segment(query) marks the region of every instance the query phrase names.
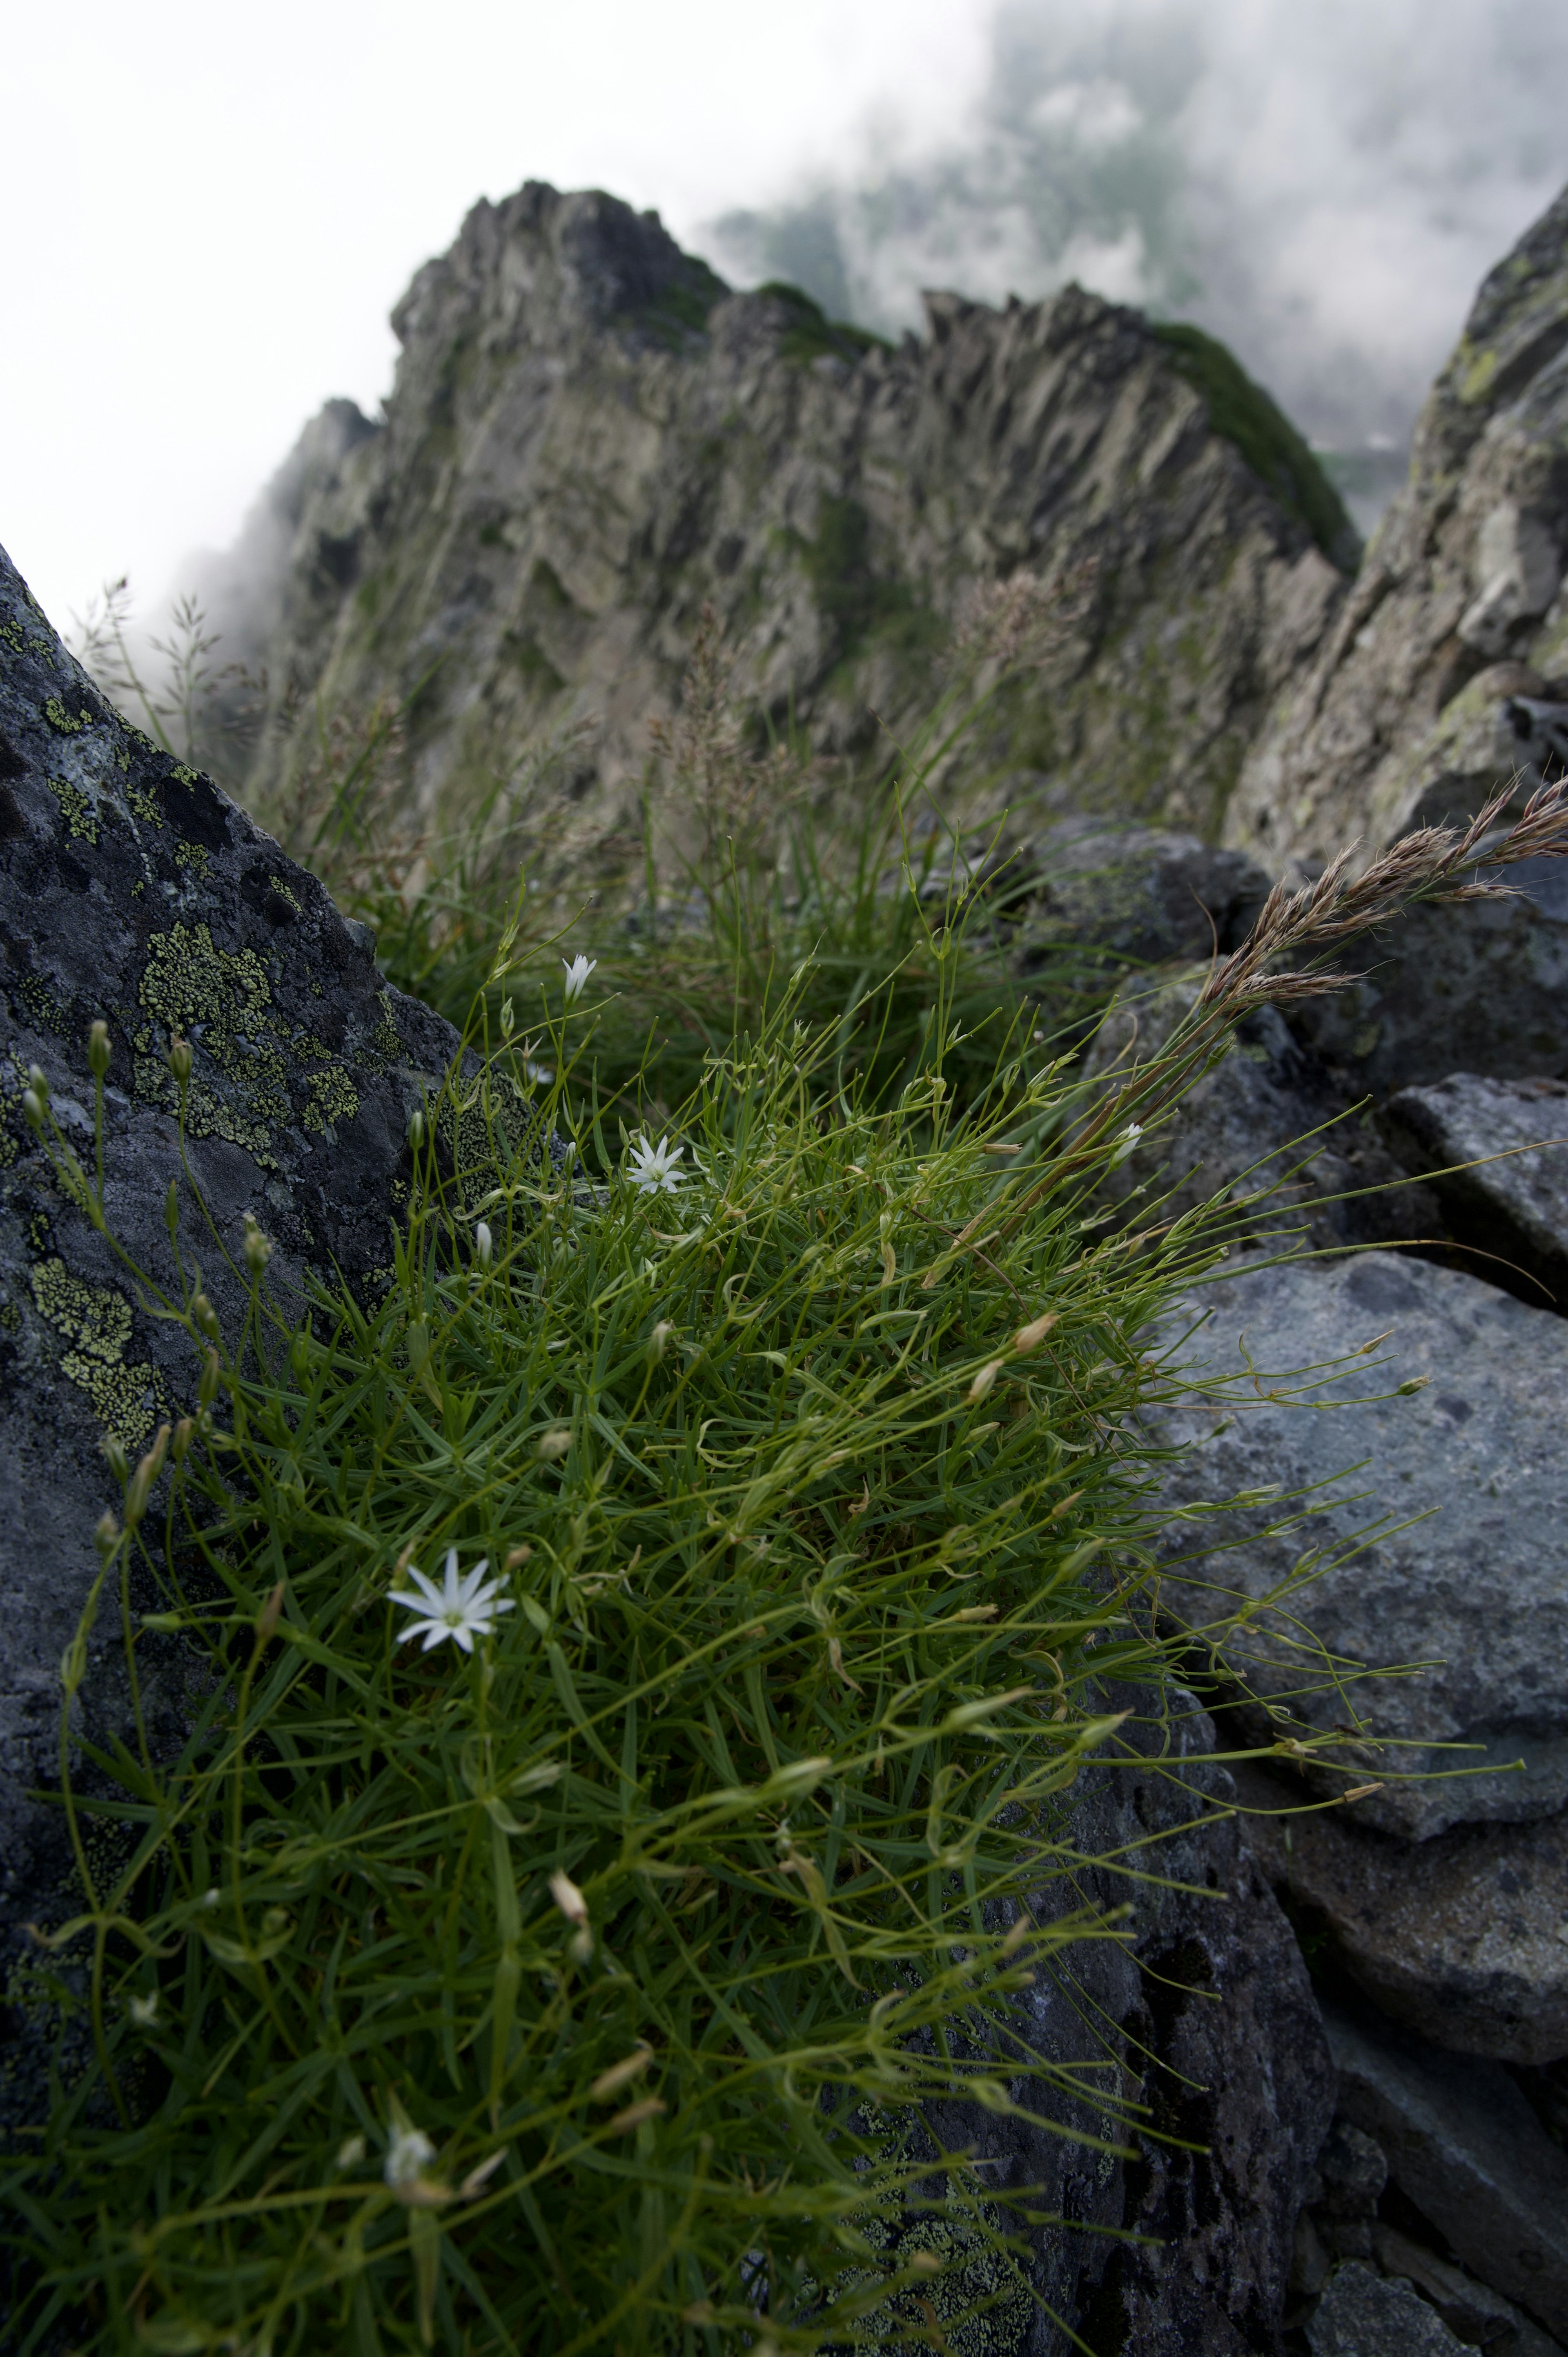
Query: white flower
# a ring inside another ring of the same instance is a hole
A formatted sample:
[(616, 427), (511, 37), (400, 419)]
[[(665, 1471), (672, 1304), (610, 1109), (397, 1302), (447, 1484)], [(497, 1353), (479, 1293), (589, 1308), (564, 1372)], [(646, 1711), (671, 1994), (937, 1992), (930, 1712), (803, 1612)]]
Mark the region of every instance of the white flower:
[(547, 1085), (553, 1082), (555, 1074), (553, 1068), (530, 1060), (525, 1063), (525, 1073), (528, 1080), (537, 1085)]
[(383, 2170), (384, 2181), (394, 2192), (404, 2193), (414, 2185), (425, 2166), (435, 2158), (435, 2147), (421, 2130), (411, 2127), (394, 2127), (389, 2138)]
[(662, 1137), (656, 1146), (650, 1145), (645, 1134), (639, 1133), (628, 1155), (629, 1173), (633, 1185), (641, 1191), (674, 1193), (686, 1174), (677, 1171), (675, 1166), (684, 1154), (684, 1146), (671, 1147)]
[(563, 959), (565, 974), (564, 992), (565, 1001), (568, 1005), (582, 994), (597, 962), (580, 953), (569, 962)]
[(146, 1996), (132, 1996), (127, 2003), (133, 2027), (145, 2029), (156, 2027), (158, 2017), (158, 1992)]
[(356, 2168), (364, 2160), (367, 2147), (365, 2137), (361, 2135), (354, 2135), (345, 2139), (338, 2148), (334, 2162), (334, 2169), (340, 2172)]
[(478, 1223), (475, 1232), (476, 1255), (481, 1267), (488, 1269), (491, 1264), (493, 1246), (493, 1239), (489, 1224), (482, 1221)]
[(403, 1629), (398, 1642), (424, 1636), (425, 1652), (449, 1635), (465, 1652), (472, 1652), (474, 1636), (491, 1634), (496, 1617), (515, 1608), (511, 1600), (502, 1596), (500, 1580), (484, 1581), (489, 1558), (484, 1558), (459, 1581), (456, 1550), (451, 1549), (446, 1559), (444, 1589), (439, 1587), (414, 1566), (409, 1564), (406, 1573), (418, 1593), (392, 1590), (391, 1602), (425, 1616)]
[(1134, 1144), (1143, 1133), (1143, 1125), (1133, 1121), (1126, 1125), (1121, 1134), (1122, 1138), (1129, 1145)]

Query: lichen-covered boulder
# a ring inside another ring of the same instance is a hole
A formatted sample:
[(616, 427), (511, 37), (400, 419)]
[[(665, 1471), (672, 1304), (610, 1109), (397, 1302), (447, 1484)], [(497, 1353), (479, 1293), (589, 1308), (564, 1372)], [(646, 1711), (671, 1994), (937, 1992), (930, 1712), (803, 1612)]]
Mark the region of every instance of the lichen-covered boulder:
[[(100, 1451), (109, 1433), (134, 1457), (188, 1400), (198, 1373), (190, 1335), (145, 1315), (124, 1269), (63, 1188), (24, 1117), (22, 1096), (34, 1063), (47, 1075), (56, 1120), (91, 1168), (95, 1087), (86, 1051), (90, 1025), (104, 1018), (112, 1045), (104, 1093), (105, 1209), (118, 1240), (147, 1276), (179, 1300), (181, 1283), (165, 1218), (171, 1181), (180, 1208), (180, 1252), (236, 1340), (249, 1285), (242, 1250), (248, 1211), (276, 1247), (265, 1281), (284, 1318), (295, 1313), (307, 1270), (366, 1284), (390, 1267), (408, 1118), (457, 1049), (449, 1025), (381, 984), (367, 931), (344, 921), (323, 889), (204, 777), (164, 754), (106, 705), (0, 551), (0, 1941), (9, 1964), (23, 1920), (54, 1909), (64, 1867), (63, 1829), (28, 1792), (50, 1781), (58, 1754), (62, 1661), (96, 1569), (94, 1523), (119, 1494)], [(114, 1726), (121, 1711), (118, 1617), (106, 1612), (82, 1699), (88, 1728)], [(155, 1716), (181, 1708), (175, 1640), (145, 1647), (144, 1699)], [(181, 1148), (178, 1093), (166, 1057), (177, 1033), (193, 1050)]]

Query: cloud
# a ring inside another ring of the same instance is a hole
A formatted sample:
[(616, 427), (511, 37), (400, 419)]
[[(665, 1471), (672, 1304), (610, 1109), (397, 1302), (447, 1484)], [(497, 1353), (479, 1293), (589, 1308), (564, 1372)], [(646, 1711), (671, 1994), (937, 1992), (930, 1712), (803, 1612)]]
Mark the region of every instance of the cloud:
[(1367, 456), (1403, 448), (1423, 393), (1457, 333), (1477, 282), (1568, 178), (1561, 91), (1568, 82), (1568, 15), (1523, 0), (1008, 0), (992, 22), (990, 70), (981, 95), (941, 136), (895, 136), (886, 113), (846, 165), (797, 187), (775, 204), (726, 213), (708, 225), (706, 246), (730, 274), (792, 276), (834, 310), (886, 331), (918, 324), (921, 285), (950, 286), (985, 299), (1041, 296), (1074, 277), (1109, 296), (1197, 320), (1225, 339), (1321, 446)]

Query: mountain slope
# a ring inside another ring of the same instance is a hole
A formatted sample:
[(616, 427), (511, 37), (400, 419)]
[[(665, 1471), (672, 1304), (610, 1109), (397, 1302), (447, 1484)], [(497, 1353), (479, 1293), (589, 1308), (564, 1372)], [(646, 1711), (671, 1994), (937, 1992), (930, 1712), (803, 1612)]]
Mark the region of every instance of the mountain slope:
[(1026, 816), (1068, 806), (1156, 815), (1213, 834), (1269, 698), (1309, 656), (1342, 601), (1355, 536), (1300, 440), (1219, 346), (1185, 340), (1078, 289), (999, 312), (948, 294), (928, 297), (929, 334), (893, 349), (832, 323), (791, 288), (733, 294), (660, 227), (608, 197), (529, 185), (500, 205), (476, 205), (450, 253), (421, 269), (393, 317), (403, 351), (381, 425), (338, 405), (316, 423), (227, 570), (248, 601), (240, 649), (268, 665), (277, 720), (252, 763), (247, 791), (264, 802), (309, 755), (311, 698), (346, 714), (408, 697), (404, 791), (412, 811), (453, 813), (545, 741), (572, 737), (565, 772), (574, 844), (608, 855), (631, 808), (653, 717), (671, 709), (702, 607), (711, 601), (724, 624), (739, 695), (840, 756), (888, 758), (874, 713), (894, 731), (932, 700), (935, 664), (973, 591), (1025, 571), (1073, 587), (1073, 619), (1031, 685), (1005, 705), (986, 749), (994, 791)]

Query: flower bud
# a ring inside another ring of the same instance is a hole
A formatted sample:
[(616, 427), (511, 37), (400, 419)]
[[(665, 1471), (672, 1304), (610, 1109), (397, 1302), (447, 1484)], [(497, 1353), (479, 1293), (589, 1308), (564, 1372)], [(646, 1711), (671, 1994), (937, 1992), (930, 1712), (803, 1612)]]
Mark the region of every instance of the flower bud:
[(113, 1554), (120, 1540), (121, 1531), (119, 1523), (112, 1512), (106, 1510), (96, 1525), (94, 1536), (95, 1546), (101, 1558), (106, 1561)]
[(1058, 1312), (1050, 1311), (1017, 1329), (1013, 1338), (1015, 1351), (1022, 1353), (1030, 1351), (1037, 1347), (1058, 1322)]
[(88, 1059), (91, 1069), (96, 1078), (102, 1079), (107, 1071), (111, 1058), (111, 1045), (108, 1026), (103, 1019), (98, 1018), (91, 1026), (88, 1043)]
[(654, 1327), (649, 1339), (648, 1354), (650, 1361), (656, 1362), (663, 1358), (671, 1337), (674, 1330), (672, 1323), (667, 1320), (660, 1320)]
[(271, 1591), (256, 1619), (255, 1629), (258, 1644), (263, 1645), (270, 1641), (276, 1631), (281, 1615), (285, 1591), (285, 1583), (280, 1579)]
[(44, 1119), (44, 1108), (43, 1102), (36, 1091), (30, 1088), (23, 1092), (22, 1103), (25, 1115), (30, 1126), (36, 1131), (41, 1131)]
[(274, 1247), (271, 1241), (260, 1229), (252, 1213), (248, 1211), (243, 1215), (244, 1232), (242, 1246), (243, 1256), (253, 1279), (259, 1279), (271, 1258)]
[(144, 1516), (151, 1489), (161, 1470), (170, 1438), (170, 1426), (166, 1423), (160, 1426), (153, 1447), (140, 1460), (128, 1486), (124, 1509), (126, 1527), (134, 1527)]
[(215, 1338), (219, 1330), (219, 1323), (216, 1312), (209, 1297), (202, 1292), (195, 1297), (190, 1306), (190, 1317), (199, 1331)]
[(175, 1465), (182, 1464), (192, 1444), (195, 1429), (193, 1421), (188, 1415), (180, 1419), (175, 1426), (170, 1451)]
[(182, 1092), (188, 1082), (193, 1066), (193, 1052), (189, 1042), (177, 1033), (172, 1036), (167, 1059), (171, 1071)]
[(49, 1085), (46, 1075), (41, 1067), (33, 1062), (28, 1069), (28, 1085), (43, 1103), (47, 1103), (49, 1096)]
[(576, 1929), (585, 1928), (588, 1921), (587, 1904), (583, 1893), (565, 1873), (558, 1870), (551, 1875), (549, 1885), (552, 1898), (569, 1923)]
[[(220, 1373), (220, 1361), (216, 1351), (209, 1348), (204, 1354), (203, 1367), (199, 1385), (198, 1396), (200, 1406), (204, 1409), (209, 1406), (218, 1391)], [(206, 1297), (199, 1297), (199, 1300), (203, 1300)]]
[(129, 1479), (130, 1469), (128, 1458), (123, 1445), (114, 1435), (106, 1435), (102, 1444), (102, 1453), (111, 1472), (116, 1480), (123, 1483)]
[(475, 1232), (476, 1255), (482, 1269), (489, 1269), (491, 1265), (493, 1251), (493, 1241), (491, 1232), (488, 1224), (482, 1221), (478, 1223)]
[(984, 1399), (991, 1390), (1001, 1369), (1001, 1361), (993, 1361), (981, 1368), (972, 1380), (967, 1394), (968, 1402), (976, 1403)]
[(503, 1003), (500, 1012), (500, 1028), (504, 1040), (510, 1040), (515, 1026), (515, 1017), (513, 1000), (510, 996)]
[(417, 1151), (424, 1141), (425, 1126), (424, 1113), (416, 1108), (410, 1118), (407, 1133), (408, 1143), (412, 1150)]

